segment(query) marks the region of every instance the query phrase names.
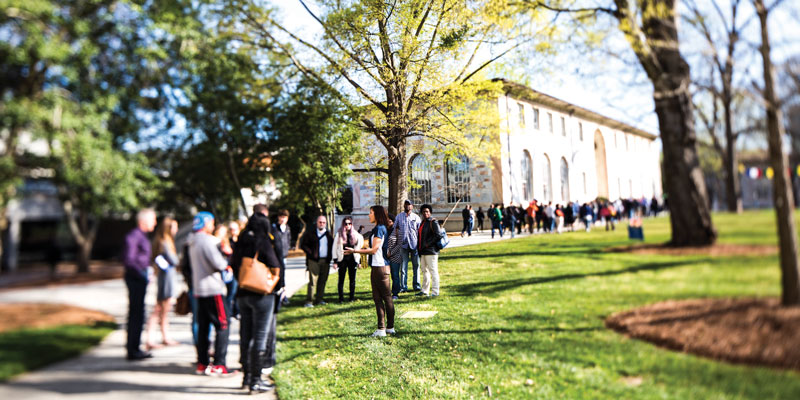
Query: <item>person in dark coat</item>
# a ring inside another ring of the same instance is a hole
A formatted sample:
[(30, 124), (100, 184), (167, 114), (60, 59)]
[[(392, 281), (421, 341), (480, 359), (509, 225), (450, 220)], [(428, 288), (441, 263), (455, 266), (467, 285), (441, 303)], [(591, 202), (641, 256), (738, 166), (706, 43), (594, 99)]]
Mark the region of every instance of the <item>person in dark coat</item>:
[(306, 255), (306, 264), (309, 275), (309, 280), (306, 299), (304, 306), (309, 308), (315, 305), (325, 305), (324, 296), (324, 292), (330, 268), (333, 251), (333, 236), (327, 228), (327, 219), (323, 214), (316, 218), (315, 228), (307, 231), (301, 241), (301, 248)]
[[(271, 293), (263, 294), (240, 287), (237, 293), (237, 300), (240, 305), (241, 314), (240, 345), (240, 352), (242, 367), (245, 372), (242, 386), (248, 387), (251, 393), (259, 393), (271, 390), (275, 386), (261, 379), (261, 370), (269, 361), (268, 346), (270, 337), (275, 335), (274, 313), (278, 299), (277, 293), (281, 291), (280, 281)], [(280, 270), (281, 263), (273, 245), (274, 239), (266, 205), (261, 204), (254, 206), (254, 214), (250, 218), (245, 228), (240, 235), (232, 259), (232, 265), (235, 275), (239, 275), (243, 257), (254, 257), (258, 254), (258, 260), (271, 269), (276, 268)]]
[(441, 229), (437, 220), (431, 216), (432, 212), (432, 206), (425, 204), (420, 207), (421, 215), (423, 220), (420, 226), (419, 232), (418, 249), (421, 261), (421, 272), (423, 277), (421, 291), (416, 295), (435, 297), (439, 295), (440, 283), (438, 269), (438, 257), (439, 251), (437, 244), (441, 236)]

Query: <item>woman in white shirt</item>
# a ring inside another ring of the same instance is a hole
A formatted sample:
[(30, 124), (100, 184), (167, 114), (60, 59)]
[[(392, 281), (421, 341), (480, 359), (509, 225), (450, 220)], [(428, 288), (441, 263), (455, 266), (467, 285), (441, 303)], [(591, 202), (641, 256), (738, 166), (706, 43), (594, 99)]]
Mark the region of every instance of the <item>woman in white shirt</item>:
[(344, 286), (345, 276), (349, 274), (349, 296), (348, 301), (354, 301), (355, 286), (356, 280), (356, 272), (360, 261), (361, 255), (357, 253), (344, 255), (344, 247), (361, 249), (363, 242), (363, 238), (353, 227), (351, 216), (343, 219), (342, 224), (335, 234), (333, 245), (333, 265), (334, 269), (338, 269), (338, 291), (339, 303), (344, 303)]
[(347, 247), (343, 250), (345, 255), (354, 254), (370, 254), (372, 296), (376, 306), (377, 318), (377, 329), (371, 336), (378, 337), (384, 337), (388, 334), (395, 334), (394, 321), (395, 312), (390, 285), (390, 267), (385, 257), (383, 244), (386, 240), (388, 232), (387, 227), (392, 224), (383, 206), (378, 205), (370, 207), (369, 220), (377, 225), (373, 229), (369, 248), (364, 249)]

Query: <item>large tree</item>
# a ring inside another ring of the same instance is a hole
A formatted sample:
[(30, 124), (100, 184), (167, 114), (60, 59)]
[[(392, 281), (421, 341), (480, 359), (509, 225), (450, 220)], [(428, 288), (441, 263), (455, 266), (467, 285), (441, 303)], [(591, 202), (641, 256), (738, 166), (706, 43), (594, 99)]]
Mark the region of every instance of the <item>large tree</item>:
[(771, 57), (771, 46), (768, 25), (768, 17), (770, 12), (781, 0), (776, 1), (773, 5), (767, 7), (763, 0), (753, 0), (760, 24), (761, 43), (760, 50), (762, 58), (764, 80), (762, 92), (766, 108), (766, 114), (768, 147), (770, 162), (774, 172), (773, 187), (773, 199), (776, 211), (779, 239), (781, 269), (782, 273), (782, 304), (786, 306), (793, 305), (800, 305), (800, 265), (798, 261), (798, 246), (797, 233), (794, 216), (794, 201), (789, 179), (789, 166), (787, 157), (783, 150), (783, 138), (785, 134), (781, 106), (776, 90), (774, 66)]
[(328, 88), (308, 79), (302, 79), (297, 86), (288, 89), (276, 106), (272, 117), (270, 146), (274, 149), (271, 165), (271, 174), (277, 180), (281, 195), (280, 202), (302, 214), (306, 205), (312, 205), (317, 213), (328, 216), (333, 222), (333, 211), (339, 207), (341, 189), (347, 184), (347, 178), (352, 174), (351, 165), (359, 158), (359, 133), (357, 119)]
[[(134, 109), (138, 109), (150, 81), (152, 36), (148, 36), (147, 20), (131, 4), (121, 0), (51, 1), (37, 0), (23, 1), (4, 1), (0, 18), (5, 39), (0, 44), (0, 53), (4, 61), (0, 69), (1, 79), (0, 115), (4, 128), (4, 148), (11, 157), (3, 163), (26, 164), (52, 169), (68, 223), (79, 249), (78, 256), (79, 271), (86, 271), (99, 218), (112, 212), (130, 211), (153, 197), (154, 182), (142, 159), (121, 150), (119, 146), (138, 129)], [(46, 154), (30, 154), (28, 146), (19, 145), (26, 135), (30, 141), (42, 140), (49, 145)]]
[(604, 7), (571, 8), (562, 1), (545, 1), (529, 0), (527, 4), (538, 7), (544, 7), (558, 13), (567, 12), (581, 18), (601, 14), (613, 16), (619, 29), (635, 54), (637, 59), (653, 86), (653, 96), (662, 144), (664, 170), (668, 171), (664, 177), (665, 187), (670, 211), (671, 237), (670, 244), (674, 246), (698, 246), (714, 244), (717, 234), (712, 222), (707, 191), (698, 155), (694, 118), (695, 114), (690, 91), (691, 81), (690, 67), (680, 51), (676, 0), (615, 0)]
[[(242, 43), (282, 53), (291, 60), (295, 68), (311, 79), (328, 86), (357, 115), (361, 130), (372, 136), (385, 150), (384, 164), (374, 170), (388, 173), (390, 211), (397, 212), (408, 191), (407, 143), (410, 138), (420, 137), (437, 147), (441, 155), (453, 156), (457, 153), (473, 156), (490, 155), (498, 127), (497, 102), (483, 101), (484, 96), (498, 95), (501, 83), (488, 81), (482, 73), (499, 58), (525, 43), (538, 44), (543, 51), (554, 32), (547, 27), (534, 35), (528, 29), (536, 18), (522, 17), (501, 0), (414, 0), (402, 1), (360, 0), (346, 1), (320, 0), (311, 5), (302, 0), (296, 2), (318, 26), (322, 37), (320, 41), (304, 38), (298, 29), (292, 29), (278, 20), (273, 10), (260, 6), (260, 1), (228, 0), (221, 7), (231, 17), (225, 19), (232, 32), (239, 33)], [(528, 33), (527, 40), (521, 40), (522, 33)]]

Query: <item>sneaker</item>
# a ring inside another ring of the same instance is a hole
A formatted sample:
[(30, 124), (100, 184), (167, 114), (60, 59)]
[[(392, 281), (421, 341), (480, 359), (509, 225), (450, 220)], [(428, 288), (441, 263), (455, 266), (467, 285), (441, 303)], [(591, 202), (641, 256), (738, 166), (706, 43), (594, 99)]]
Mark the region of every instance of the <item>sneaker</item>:
[(386, 329), (386, 334), (395, 334), (396, 332), (394, 328), (390, 328)]
[(399, 296), (395, 295), (393, 295), (392, 298), (394, 300), (398, 300), (399, 298)]
[(328, 304), (323, 300), (320, 301), (316, 304), (319, 305), (320, 305), (320, 306)]
[(378, 329), (370, 336), (373, 337), (385, 337), (387, 332), (386, 331), (385, 329)]
[(305, 303), (304, 306), (306, 308), (312, 308), (315, 306), (311, 303)]
[(196, 368), (194, 373), (197, 375), (204, 375), (206, 372), (209, 366), (201, 364), (197, 364)]
[(259, 393), (263, 393), (268, 392), (274, 390), (275, 385), (264, 381), (259, 379), (257, 382), (249, 386), (249, 394)]
[(226, 366), (220, 365), (210, 365), (206, 371), (206, 375), (212, 376), (223, 377), (229, 377), (234, 376), (238, 374), (238, 370), (227, 370)]
[(427, 296), (427, 294), (421, 291), (417, 293), (416, 292), (415, 296)]

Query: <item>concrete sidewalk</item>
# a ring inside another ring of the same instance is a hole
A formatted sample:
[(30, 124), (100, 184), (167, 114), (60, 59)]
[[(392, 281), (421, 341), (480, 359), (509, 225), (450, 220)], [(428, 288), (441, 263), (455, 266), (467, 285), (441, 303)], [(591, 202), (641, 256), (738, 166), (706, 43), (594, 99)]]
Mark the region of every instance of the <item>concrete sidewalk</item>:
[[(111, 395), (115, 399), (234, 399), (248, 392), (240, 388), (242, 377), (218, 378), (193, 375), (197, 352), (193, 347), (190, 327), (191, 317), (172, 315), (170, 320), (173, 339), (180, 341), (179, 345), (153, 350), (154, 358), (139, 362), (129, 362), (125, 360), (124, 344), (126, 337), (124, 326), (127, 313), (127, 290), (122, 279), (42, 288), (0, 290), (0, 303), (63, 303), (103, 311), (115, 317), (120, 326), (99, 345), (76, 359), (64, 361), (30, 373), (24, 374), (0, 386), (0, 399), (107, 399)], [(291, 302), (303, 302), (307, 280), (304, 258), (292, 258), (287, 260), (286, 277), (287, 289), (290, 294), (297, 294)], [(239, 368), (239, 321), (233, 320), (231, 324), (230, 341), (227, 358), (228, 367)], [(492, 241), (487, 230), (469, 237), (451, 237), (450, 248)], [(155, 303), (156, 287), (153, 281), (147, 291), (146, 305), (149, 313)], [(277, 398), (277, 393), (265, 393), (258, 398)], [(160, 339), (160, 334), (156, 333), (156, 341)], [(330, 293), (332, 299), (336, 294)]]

